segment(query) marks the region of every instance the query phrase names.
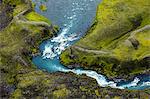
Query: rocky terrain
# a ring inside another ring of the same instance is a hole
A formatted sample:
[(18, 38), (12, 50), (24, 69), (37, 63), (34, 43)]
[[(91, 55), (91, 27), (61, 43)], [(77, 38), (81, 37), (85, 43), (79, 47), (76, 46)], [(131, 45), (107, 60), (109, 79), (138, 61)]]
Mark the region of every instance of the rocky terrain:
[(150, 12), (149, 14), (150, 6), (150, 1), (148, 0), (124, 0), (122, 1), (118, 0), (112, 1), (114, 0), (103, 0), (101, 4), (98, 6), (95, 20), (91, 28), (88, 30), (86, 35), (74, 45), (63, 52), (61, 56), (61, 60), (63, 64), (72, 68), (77, 66), (82, 66), (83, 68), (96, 70), (97, 72), (102, 73), (108, 77), (111, 78), (122, 78), (127, 79), (131, 78), (136, 75), (143, 74), (150, 74), (150, 19)]
[(43, 99), (58, 99), (62, 98), (67, 99), (74, 98), (93, 99), (105, 98), (112, 99), (112, 98), (116, 99), (125, 98), (137, 98), (144, 99), (149, 98), (150, 93), (149, 89), (140, 91), (123, 90), (108, 88), (103, 88), (99, 86), (94, 79), (89, 78), (85, 76), (80, 76), (70, 73), (64, 74), (66, 73), (48, 73), (44, 71), (39, 70), (33, 65), (31, 61), (32, 57), (38, 52), (38, 47), (41, 42), (45, 39), (52, 37), (57, 30), (51, 23), (48, 19), (36, 13), (33, 9), (32, 4), (30, 0), (0, 0), (0, 15), (0, 98), (3, 99), (38, 99), (36, 98)]

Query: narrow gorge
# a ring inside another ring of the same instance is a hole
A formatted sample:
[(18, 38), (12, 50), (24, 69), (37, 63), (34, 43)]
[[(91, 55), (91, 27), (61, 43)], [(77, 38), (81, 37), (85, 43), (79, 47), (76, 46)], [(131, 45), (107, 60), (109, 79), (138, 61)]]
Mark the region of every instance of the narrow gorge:
[(149, 49), (150, 29), (149, 21), (150, 17), (150, 13), (148, 12), (150, 3), (149, 0), (126, 0), (122, 1), (118, 0), (47, 0), (0, 0), (0, 56), (0, 69), (1, 73), (0, 86), (0, 97), (8, 99), (36, 98), (43, 99), (61, 99), (80, 98), (87, 99), (85, 98), (93, 99), (110, 98), (114, 99), (127, 98), (133, 98), (148, 99), (150, 94), (150, 71), (149, 73), (150, 65), (150, 61), (149, 57), (150, 53)]

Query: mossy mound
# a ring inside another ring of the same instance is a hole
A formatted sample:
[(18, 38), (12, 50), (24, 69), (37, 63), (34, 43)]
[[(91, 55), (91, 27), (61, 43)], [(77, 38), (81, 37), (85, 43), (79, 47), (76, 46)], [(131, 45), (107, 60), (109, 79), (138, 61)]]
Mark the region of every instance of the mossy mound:
[(67, 66), (68, 65), (73, 65), (77, 64), (88, 69), (90, 68), (102, 73), (108, 76), (109, 77), (126, 77), (126, 75), (131, 75), (149, 72), (150, 62), (150, 40), (149, 42), (150, 36), (150, 12), (149, 14), (150, 6), (149, 8), (150, 1), (148, 0), (126, 0), (122, 1), (118, 0), (103, 0), (99, 6), (98, 5), (95, 22), (89, 31), (87, 31), (87, 35), (84, 37), (73, 46), (68, 49), (62, 53), (61, 58), (63, 64)]
[(40, 5), (40, 10), (42, 11), (46, 11), (47, 10), (47, 6), (43, 4)]

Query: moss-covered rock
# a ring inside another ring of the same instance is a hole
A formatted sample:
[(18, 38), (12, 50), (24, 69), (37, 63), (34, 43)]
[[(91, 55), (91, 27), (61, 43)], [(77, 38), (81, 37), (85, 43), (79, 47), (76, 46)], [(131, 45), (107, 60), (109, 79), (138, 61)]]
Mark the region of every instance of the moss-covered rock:
[(66, 87), (64, 88), (62, 88), (54, 91), (53, 93), (53, 97), (58, 98), (64, 98), (64, 99), (68, 96), (69, 96), (70, 93), (71, 95), (70, 90), (66, 89)]
[(131, 75), (149, 72), (150, 62), (150, 46), (149, 42), (150, 36), (150, 12), (149, 14), (150, 6), (149, 8), (150, 1), (148, 0), (122, 0), (124, 1), (116, 0), (103, 0), (99, 6), (98, 5), (95, 22), (87, 33), (88, 34), (84, 37), (73, 46), (64, 51), (61, 56), (61, 60), (64, 65), (73, 65), (77, 64), (85, 68), (90, 68), (102, 73), (108, 76), (109, 77), (126, 77), (126, 75)]
[(40, 5), (40, 10), (42, 11), (46, 11), (47, 10), (47, 6), (43, 4)]

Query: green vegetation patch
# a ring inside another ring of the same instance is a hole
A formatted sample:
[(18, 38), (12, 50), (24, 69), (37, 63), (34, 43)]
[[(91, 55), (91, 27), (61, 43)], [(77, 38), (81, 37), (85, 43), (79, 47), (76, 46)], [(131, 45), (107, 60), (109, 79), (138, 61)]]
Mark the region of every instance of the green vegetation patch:
[(40, 6), (40, 10), (42, 11), (46, 11), (47, 10), (47, 6), (43, 4), (41, 5)]
[(37, 13), (33, 11), (29, 13), (24, 16), (30, 21), (43, 21), (49, 23), (47, 24), (51, 24), (51, 23), (48, 19), (41, 15), (40, 15)]

